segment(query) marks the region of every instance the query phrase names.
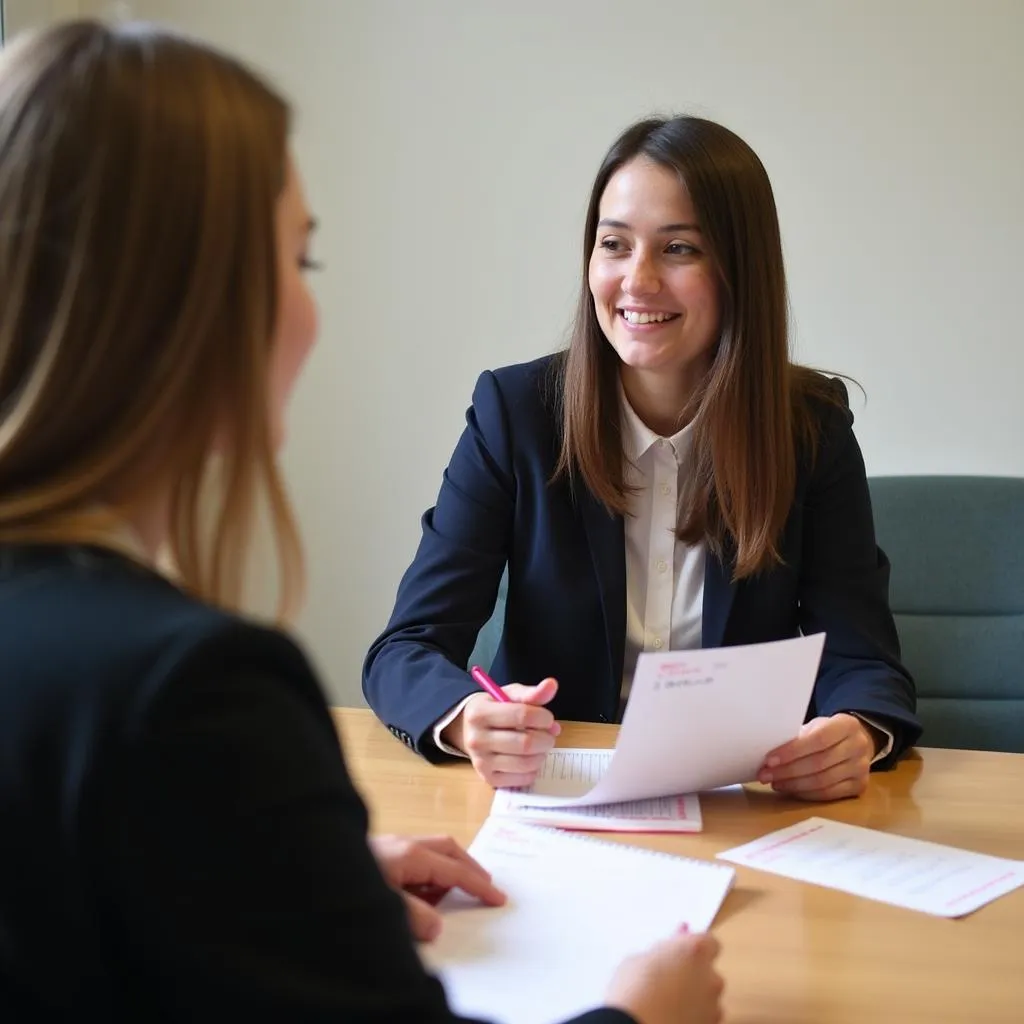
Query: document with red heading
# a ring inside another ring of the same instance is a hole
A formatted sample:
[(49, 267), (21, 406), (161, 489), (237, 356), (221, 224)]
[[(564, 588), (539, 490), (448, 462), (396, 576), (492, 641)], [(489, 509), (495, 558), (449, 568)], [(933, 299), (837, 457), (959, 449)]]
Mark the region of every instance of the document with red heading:
[(768, 752), (797, 736), (807, 713), (824, 644), (824, 633), (780, 641), (734, 647), (640, 654), (614, 752), (599, 778), (567, 761), (558, 772), (544, 770), (530, 789), (522, 794), (522, 804), (537, 807), (578, 807), (689, 794), (754, 780)]

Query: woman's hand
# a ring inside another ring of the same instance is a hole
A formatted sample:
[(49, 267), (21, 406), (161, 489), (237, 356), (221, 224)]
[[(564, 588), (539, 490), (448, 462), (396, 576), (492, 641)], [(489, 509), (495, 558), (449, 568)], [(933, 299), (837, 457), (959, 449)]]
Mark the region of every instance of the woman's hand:
[(769, 753), (758, 775), (758, 781), (770, 785), (777, 792), (809, 801), (826, 801), (862, 795), (867, 785), (871, 764), (876, 752), (875, 733), (855, 715), (840, 713), (829, 717), (818, 717), (803, 725), (797, 738)]
[(405, 899), (411, 930), (418, 941), (430, 941), (436, 938), (442, 928), (442, 918), (433, 906), (449, 889), (458, 888), (492, 906), (502, 905), (506, 899), (505, 894), (493, 885), (490, 874), (450, 837), (429, 837), (415, 838), (392, 835), (371, 837), (369, 845), (386, 879)]
[(709, 934), (694, 935), (684, 934), (658, 944), (647, 952), (630, 958), (619, 967), (607, 992), (606, 1005), (626, 1011), (640, 1024), (717, 1024), (722, 1019), (720, 1001), (724, 983), (715, 970), (714, 963), (719, 951), (719, 942)]
[(459, 715), (441, 734), (445, 742), (467, 754), (479, 775), (494, 788), (527, 786), (533, 783), (546, 755), (552, 748), (561, 728), (545, 706), (557, 694), (557, 680), (549, 678), (534, 686), (512, 684), (502, 688), (513, 703), (501, 703), (483, 692), (470, 698)]

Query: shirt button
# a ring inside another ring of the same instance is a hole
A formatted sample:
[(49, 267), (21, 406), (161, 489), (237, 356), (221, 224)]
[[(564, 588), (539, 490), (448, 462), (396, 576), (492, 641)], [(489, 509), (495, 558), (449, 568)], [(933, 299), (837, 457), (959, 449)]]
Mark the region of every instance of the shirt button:
[(659, 572), (662, 573), (666, 572), (667, 568), (667, 562), (664, 560), (660, 560), (656, 563), (656, 567)]
[(670, 495), (671, 487), (667, 484), (661, 484), (661, 493), (666, 496)]
[(660, 637), (654, 637), (652, 645), (656, 650), (660, 650), (662, 646), (662, 641)]

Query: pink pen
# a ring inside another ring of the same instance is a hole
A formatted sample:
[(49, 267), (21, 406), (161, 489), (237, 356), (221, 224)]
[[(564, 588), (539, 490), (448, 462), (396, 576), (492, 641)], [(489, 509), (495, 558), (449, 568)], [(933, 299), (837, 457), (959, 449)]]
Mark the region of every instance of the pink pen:
[(504, 703), (512, 702), (504, 692), (484, 670), (478, 666), (473, 666), (470, 670), (470, 675), (475, 682), (484, 690), (497, 701)]

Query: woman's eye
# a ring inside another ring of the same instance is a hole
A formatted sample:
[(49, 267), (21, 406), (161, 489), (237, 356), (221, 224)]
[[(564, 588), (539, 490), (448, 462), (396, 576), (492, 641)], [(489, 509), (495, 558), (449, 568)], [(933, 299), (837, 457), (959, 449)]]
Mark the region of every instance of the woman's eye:
[(686, 243), (680, 242), (675, 242), (669, 244), (666, 248), (666, 252), (671, 255), (682, 256), (695, 255), (698, 251), (696, 248)]
[(613, 238), (605, 238), (600, 241), (600, 247), (605, 251), (611, 253), (617, 253), (623, 250), (623, 246), (620, 240)]
[(299, 260), (299, 266), (302, 271), (317, 271), (323, 269), (323, 264), (320, 260), (315, 260), (307, 256), (302, 256)]

